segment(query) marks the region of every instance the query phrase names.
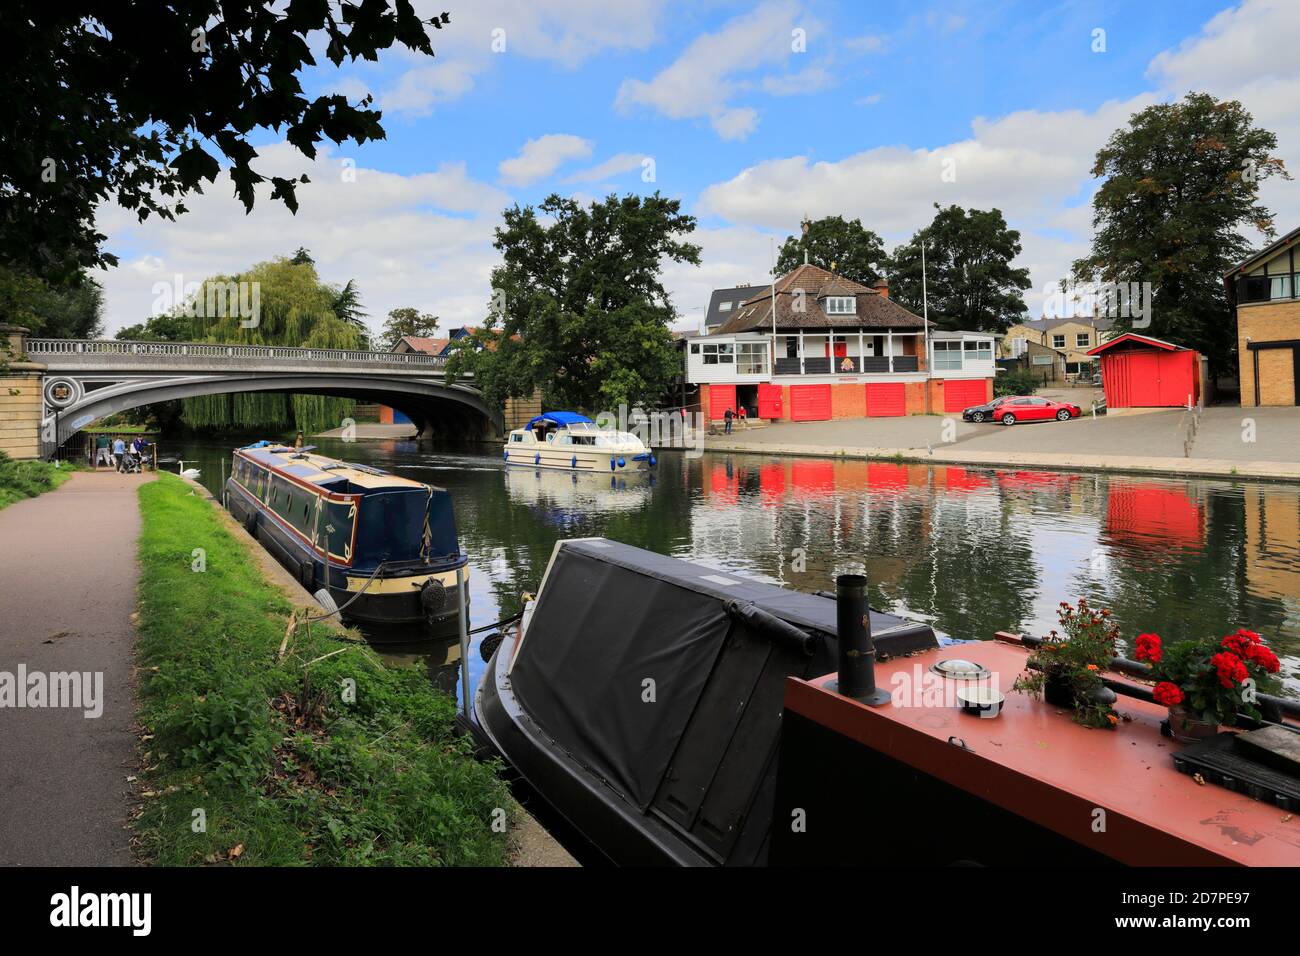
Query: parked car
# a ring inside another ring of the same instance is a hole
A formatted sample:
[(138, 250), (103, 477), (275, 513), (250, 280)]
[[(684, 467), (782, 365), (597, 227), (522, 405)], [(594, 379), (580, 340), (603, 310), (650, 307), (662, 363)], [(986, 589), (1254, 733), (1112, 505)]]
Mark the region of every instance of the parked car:
[(1081, 407), (1070, 403), (1059, 402), (1036, 396), (1029, 397), (1012, 397), (1005, 400), (996, 410), (996, 419), (1006, 425), (1011, 425), (1020, 422), (1052, 420), (1066, 421), (1081, 416)]
[(976, 423), (996, 421), (996, 409), (1012, 396), (1000, 396), (987, 403), (967, 408), (962, 412), (963, 421)]

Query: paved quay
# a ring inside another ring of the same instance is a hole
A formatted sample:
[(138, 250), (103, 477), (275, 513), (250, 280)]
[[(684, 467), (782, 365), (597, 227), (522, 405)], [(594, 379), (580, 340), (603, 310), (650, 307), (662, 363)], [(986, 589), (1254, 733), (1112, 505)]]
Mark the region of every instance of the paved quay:
[(72, 671), (102, 675), (102, 714), (88, 718), (84, 707), (0, 708), (0, 865), (86, 866), (91, 865), (132, 865), (133, 859), (126, 827), (131, 775), (135, 764), (133, 650), (138, 578), (137, 541), (141, 525), (136, 490), (153, 477), (102, 472), (76, 474), (56, 490), (0, 509), (0, 672), (16, 675), (22, 666), (28, 675)]
[(1024, 423), (1012, 426), (963, 423), (958, 416), (931, 415), (881, 419), (855, 419), (802, 423), (782, 422), (706, 438), (707, 451), (820, 457), (889, 458), (938, 464), (1029, 467), (1300, 481), (1300, 408), (1206, 407), (1193, 427), (1193, 414), (1183, 409), (1160, 410), (1141, 414), (1085, 417), (1068, 422)]

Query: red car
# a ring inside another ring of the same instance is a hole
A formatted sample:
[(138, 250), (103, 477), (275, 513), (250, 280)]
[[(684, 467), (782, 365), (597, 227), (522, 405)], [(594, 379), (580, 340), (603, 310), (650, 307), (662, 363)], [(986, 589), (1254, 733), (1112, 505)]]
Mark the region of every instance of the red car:
[(1044, 398), (1032, 396), (1006, 399), (996, 409), (996, 419), (1006, 425), (1011, 425), (1020, 422), (1050, 420), (1066, 421), (1080, 416), (1081, 408), (1074, 404), (1059, 402)]

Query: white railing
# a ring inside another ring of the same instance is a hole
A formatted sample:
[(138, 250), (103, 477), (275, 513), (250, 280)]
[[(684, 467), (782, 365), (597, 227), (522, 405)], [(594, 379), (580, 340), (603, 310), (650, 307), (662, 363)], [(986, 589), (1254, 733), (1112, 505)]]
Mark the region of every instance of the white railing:
[(339, 349), (205, 343), (156, 342), (121, 340), (78, 340), (33, 338), (26, 341), (26, 352), (31, 355), (62, 355), (85, 354), (160, 356), (185, 356), (236, 359), (263, 359), (312, 363), (325, 362), (418, 366), (438, 369), (445, 366), (447, 357), (415, 352), (407, 353), (377, 352)]

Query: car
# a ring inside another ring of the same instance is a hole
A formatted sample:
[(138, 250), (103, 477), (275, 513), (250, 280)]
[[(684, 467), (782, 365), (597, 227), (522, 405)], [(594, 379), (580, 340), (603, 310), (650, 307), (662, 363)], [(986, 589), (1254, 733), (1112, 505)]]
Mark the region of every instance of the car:
[(1008, 400), (1012, 396), (1002, 396), (994, 399), (990, 402), (967, 408), (962, 412), (963, 421), (977, 423), (996, 421), (995, 413), (999, 405)]
[(1010, 397), (1001, 403), (996, 410), (996, 420), (1007, 426), (1021, 422), (1051, 420), (1066, 421), (1080, 416), (1082, 411), (1079, 406), (1069, 403), (1056, 401), (1036, 396)]

